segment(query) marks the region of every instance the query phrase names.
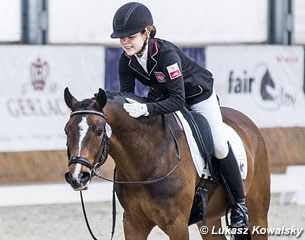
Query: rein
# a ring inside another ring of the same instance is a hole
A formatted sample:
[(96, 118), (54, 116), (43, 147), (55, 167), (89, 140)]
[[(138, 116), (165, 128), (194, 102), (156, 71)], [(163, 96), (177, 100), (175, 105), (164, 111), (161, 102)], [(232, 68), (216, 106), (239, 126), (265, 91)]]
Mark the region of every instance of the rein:
[(156, 183), (165, 179), (171, 175), (179, 166), (181, 162), (179, 161), (175, 166), (175, 167), (170, 170), (167, 174), (159, 178), (151, 180), (129, 181), (123, 181), (113, 180), (103, 177), (99, 175), (94, 175), (97, 176), (99, 178), (109, 182), (120, 184), (140, 184), (147, 185)]
[[(72, 164), (79, 164), (83, 165), (87, 167), (91, 170), (91, 178), (95, 176), (102, 179), (113, 183), (113, 198), (112, 196), (113, 210), (112, 212), (113, 216), (113, 222), (112, 226), (111, 239), (113, 239), (115, 227), (116, 219), (116, 214), (115, 193), (114, 184), (140, 184), (147, 185), (156, 183), (161, 181), (165, 179), (171, 175), (181, 164), (180, 157), (180, 152), (178, 142), (169, 124), (168, 127), (175, 143), (176, 155), (178, 161), (176, 165), (165, 175), (156, 179), (150, 180), (128, 181), (110, 180), (112, 179), (105, 178), (99, 175), (99, 169), (107, 159), (109, 151), (109, 147), (110, 143), (109, 139), (112, 133), (110, 125), (107, 123), (107, 119), (104, 113), (92, 110), (79, 110), (71, 113), (70, 117), (77, 114), (94, 114), (102, 117), (106, 122), (102, 140), (102, 142), (96, 155), (96, 158), (92, 165), (87, 159), (80, 157), (74, 157), (70, 158), (68, 162), (68, 167)], [(80, 190), (80, 195), (83, 213), (86, 223), (89, 232), (93, 240), (97, 240), (91, 229), (87, 216), (84, 202), (83, 197), (82, 190)], [(101, 151), (101, 157), (99, 157)], [(69, 150), (67, 148), (68, 152), (69, 154)], [(115, 177), (115, 171), (114, 174)]]
[[(171, 129), (170, 125), (168, 125), (171, 135), (173, 138), (175, 144), (176, 156), (178, 160), (177, 164), (166, 174), (163, 176), (156, 179), (150, 180), (129, 181), (112, 180), (101, 176), (97, 174), (93, 175), (95, 176), (106, 181), (119, 184), (140, 184), (147, 185), (156, 183), (165, 179), (171, 175), (179, 166), (181, 162), (180, 161), (180, 151), (179, 147), (178, 142), (174, 134), (172, 129)], [(161, 116), (164, 117), (164, 115)]]

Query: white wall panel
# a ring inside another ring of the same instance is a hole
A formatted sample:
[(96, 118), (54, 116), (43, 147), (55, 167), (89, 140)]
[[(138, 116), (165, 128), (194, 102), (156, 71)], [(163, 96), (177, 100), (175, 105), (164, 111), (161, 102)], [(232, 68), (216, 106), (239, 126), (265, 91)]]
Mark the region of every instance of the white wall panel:
[[(233, 43), (258, 43), (267, 41), (267, 1), (263, 0), (196, 0), (182, 1), (160, 0), (143, 0), (142, 2), (149, 7), (152, 12), (157, 30), (157, 37), (164, 38), (179, 44)], [(50, 43), (87, 43), (118, 44), (118, 42), (110, 39), (110, 35), (112, 30), (112, 19), (115, 12), (120, 6), (129, 1), (119, 0), (104, 1), (96, 0), (53, 0), (49, 2), (49, 39)]]
[(293, 25), (294, 39), (294, 43), (299, 44), (305, 44), (305, 1), (303, 0), (294, 0), (293, 12), (294, 16)]
[(0, 42), (17, 42), (21, 40), (21, 1), (19, 0), (0, 0)]

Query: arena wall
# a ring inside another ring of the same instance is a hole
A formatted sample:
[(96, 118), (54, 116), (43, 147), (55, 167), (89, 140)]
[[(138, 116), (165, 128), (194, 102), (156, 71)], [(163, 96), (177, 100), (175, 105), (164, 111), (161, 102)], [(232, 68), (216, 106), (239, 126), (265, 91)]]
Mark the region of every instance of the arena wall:
[[(64, 177), (64, 172), (68, 170), (67, 164), (67, 160), (66, 151), (56, 150), (58, 151), (40, 151), (18, 152), (0, 152), (0, 166), (2, 166), (0, 169), (0, 185), (9, 184), (16, 184), (39, 183), (54, 183), (65, 182)], [(105, 177), (112, 179), (113, 175), (113, 171), (114, 165), (113, 161), (110, 157), (102, 168), (100, 174)]]
[(298, 165), (305, 165), (305, 128), (296, 127), (298, 128), (266, 128), (260, 129), (265, 141), (268, 150), (269, 162), (270, 169), (272, 173), (281, 173), (286, 171), (287, 166)]

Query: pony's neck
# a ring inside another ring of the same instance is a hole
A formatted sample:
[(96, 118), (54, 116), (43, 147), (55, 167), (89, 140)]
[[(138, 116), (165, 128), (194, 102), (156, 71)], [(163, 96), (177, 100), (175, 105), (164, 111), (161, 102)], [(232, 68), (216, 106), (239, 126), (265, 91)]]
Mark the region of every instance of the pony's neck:
[(158, 161), (165, 161), (162, 157), (161, 148), (159, 148), (158, 144), (162, 144), (163, 141), (166, 141), (166, 133), (161, 115), (152, 119), (140, 118), (142, 119), (134, 119), (128, 116), (128, 115), (122, 107), (117, 105), (109, 104), (105, 111), (106, 115), (108, 118), (108, 122), (112, 128), (111, 144), (110, 149), (110, 155), (115, 162), (117, 171), (126, 180), (130, 180), (146, 179), (150, 177), (152, 173), (158, 166)]

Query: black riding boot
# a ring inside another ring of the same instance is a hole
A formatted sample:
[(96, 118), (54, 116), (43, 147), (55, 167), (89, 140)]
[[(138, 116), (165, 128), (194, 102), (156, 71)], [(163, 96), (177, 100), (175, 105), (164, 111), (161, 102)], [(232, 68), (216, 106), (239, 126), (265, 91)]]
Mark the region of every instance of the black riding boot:
[(235, 228), (244, 227), (248, 227), (248, 212), (245, 203), (245, 195), (241, 176), (238, 164), (230, 145), (229, 143), (229, 152), (226, 158), (219, 160), (220, 169), (224, 178), (223, 180), (227, 182), (229, 189), (226, 189), (232, 203), (231, 214), (231, 227), (237, 227)]

